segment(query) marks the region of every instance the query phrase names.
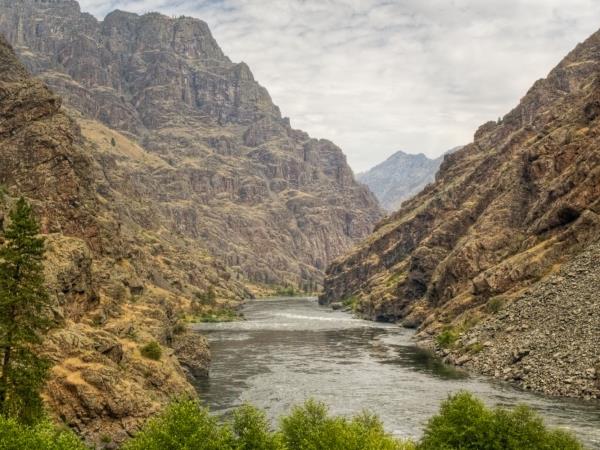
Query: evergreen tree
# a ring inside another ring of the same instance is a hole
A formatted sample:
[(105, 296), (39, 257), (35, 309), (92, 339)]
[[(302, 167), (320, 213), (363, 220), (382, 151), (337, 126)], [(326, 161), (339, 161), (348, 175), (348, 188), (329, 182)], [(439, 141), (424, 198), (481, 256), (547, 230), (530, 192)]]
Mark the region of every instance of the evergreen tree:
[(43, 267), (44, 249), (44, 239), (38, 236), (39, 227), (33, 215), (31, 207), (24, 198), (20, 198), (10, 216), (10, 223), (4, 235), (5, 243), (0, 249), (0, 414), (14, 418), (26, 424), (35, 422), (42, 414), (43, 408), (40, 392), (46, 379), (50, 363), (38, 355), (37, 350), (42, 341), (42, 336), (49, 329), (51, 322), (43, 312), (49, 303), (49, 297), (44, 287)]

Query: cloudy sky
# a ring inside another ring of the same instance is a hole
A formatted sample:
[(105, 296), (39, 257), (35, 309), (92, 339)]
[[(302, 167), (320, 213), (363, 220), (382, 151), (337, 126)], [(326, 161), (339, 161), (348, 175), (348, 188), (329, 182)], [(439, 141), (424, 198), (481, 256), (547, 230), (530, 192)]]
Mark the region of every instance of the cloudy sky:
[(79, 0), (83, 9), (101, 18), (115, 8), (139, 13), (158, 11), (171, 15), (185, 14), (206, 20), (224, 51), (233, 61), (246, 61), (260, 83), (267, 87), (283, 114), (290, 117), (294, 127), (305, 130), (315, 137), (333, 140), (344, 149), (353, 168), (362, 172), (398, 150), (435, 156), (454, 146), (470, 142), (476, 128), (485, 121), (498, 119), (512, 108), (536, 79), (543, 77), (578, 43), (600, 28), (600, 0), (180, 0)]

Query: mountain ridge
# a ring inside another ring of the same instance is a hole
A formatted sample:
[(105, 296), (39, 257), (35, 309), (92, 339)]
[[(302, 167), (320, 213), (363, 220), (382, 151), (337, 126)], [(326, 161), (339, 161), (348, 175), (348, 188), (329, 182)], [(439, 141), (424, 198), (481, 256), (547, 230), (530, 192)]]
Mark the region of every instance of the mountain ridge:
[[(515, 321), (510, 327), (513, 336), (505, 350), (520, 357), (504, 360), (499, 350), (508, 344), (499, 333), (486, 341), (484, 331), (498, 325), (494, 305), (525, 310), (517, 302), (528, 302), (531, 297), (522, 295), (556, 272), (597, 240), (600, 227), (600, 155), (598, 151), (600, 102), (600, 31), (569, 53), (545, 79), (536, 82), (516, 107), (500, 120), (486, 123), (476, 131), (473, 142), (445, 158), (434, 182), (377, 225), (374, 233), (348, 254), (336, 260), (328, 269), (321, 303), (350, 299), (363, 316), (379, 320), (402, 320), (406, 326), (418, 327), (420, 340), (454, 362), (469, 365), (469, 361), (488, 359), (487, 373), (517, 382), (529, 388), (552, 394), (583, 397), (599, 397), (600, 387), (597, 378), (574, 372), (568, 362), (567, 344), (579, 349), (576, 353), (592, 374), (597, 363), (591, 355), (598, 339), (598, 331), (577, 336), (577, 341), (569, 343), (566, 327), (553, 331), (561, 347), (556, 350), (558, 361), (536, 357), (533, 350), (543, 348), (546, 337), (532, 316), (511, 314)], [(529, 342), (531, 353), (522, 354), (518, 342)], [(542, 370), (528, 371), (529, 360), (542, 365)], [(587, 310), (582, 309), (575, 319), (583, 322)], [(471, 329), (475, 330), (469, 343), (462, 339)]]
[(368, 186), (376, 196), (383, 207), (388, 211), (394, 211), (400, 207), (402, 202), (417, 194), (428, 184), (434, 181), (436, 173), (445, 155), (461, 148), (457, 147), (432, 160), (423, 153), (415, 154), (398, 151), (370, 169), (356, 175), (357, 180)]
[[(357, 183), (342, 151), (330, 141), (313, 139), (300, 130), (294, 130), (273, 103), (266, 89), (258, 84), (245, 63), (232, 63), (223, 53), (204, 22), (186, 17), (174, 19), (155, 13), (140, 15), (118, 11), (108, 14), (102, 22), (81, 11), (76, 2), (50, 2), (3, 0), (0, 4), (0, 27), (28, 68), (62, 96), (67, 107), (83, 118), (96, 120), (125, 135), (167, 163), (165, 169), (152, 175), (162, 179), (156, 186), (154, 208), (164, 227), (205, 242), (211, 254), (233, 270), (238, 277), (250, 286), (265, 284), (290, 285), (313, 291), (320, 284), (326, 264), (367, 234), (381, 215), (377, 202), (368, 189)], [(149, 177), (138, 172), (136, 177)]]

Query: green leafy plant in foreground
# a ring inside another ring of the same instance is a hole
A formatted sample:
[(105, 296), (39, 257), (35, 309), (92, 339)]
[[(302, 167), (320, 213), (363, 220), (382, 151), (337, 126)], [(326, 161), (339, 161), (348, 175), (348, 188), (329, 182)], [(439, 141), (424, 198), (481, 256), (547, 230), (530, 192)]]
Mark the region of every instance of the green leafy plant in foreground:
[(0, 417), (0, 449), (21, 450), (84, 450), (87, 448), (73, 432), (67, 429), (60, 428), (55, 426), (47, 420), (43, 420), (33, 426), (28, 426), (18, 423), (15, 419)]
[[(238, 408), (226, 422), (222, 423), (194, 400), (182, 400), (172, 403), (165, 411), (149, 421), (136, 436), (124, 443), (122, 450), (379, 450), (582, 450), (582, 446), (573, 436), (565, 432), (546, 428), (540, 417), (527, 407), (521, 406), (511, 410), (499, 408), (491, 409), (468, 393), (462, 392), (449, 397), (441, 406), (439, 413), (430, 419), (424, 430), (424, 436), (418, 444), (396, 439), (385, 432), (381, 422), (375, 415), (365, 413), (349, 418), (330, 415), (325, 404), (311, 400), (293, 408), (289, 415), (281, 418), (278, 430), (270, 429), (265, 413), (249, 405)], [(34, 426), (25, 426), (13, 420), (0, 417), (0, 449), (23, 450), (56, 450), (71, 449), (78, 450), (86, 448), (71, 431), (56, 428), (45, 420)]]
[(547, 429), (542, 420), (536, 413), (526, 406), (519, 406), (512, 410), (500, 408), (490, 409), (469, 393), (461, 392), (450, 397), (442, 403), (439, 414), (431, 418), (425, 428), (424, 435), (417, 448), (421, 450), (448, 450), (452, 449), (469, 450), (578, 450), (583, 449), (582, 445), (570, 434), (560, 430)]

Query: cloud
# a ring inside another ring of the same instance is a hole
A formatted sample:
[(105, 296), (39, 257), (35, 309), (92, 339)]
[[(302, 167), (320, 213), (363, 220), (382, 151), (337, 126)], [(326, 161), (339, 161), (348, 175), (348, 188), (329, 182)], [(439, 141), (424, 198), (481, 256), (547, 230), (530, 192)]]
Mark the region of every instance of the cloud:
[(183, 14), (205, 19), (226, 54), (234, 61), (245, 61), (295, 127), (303, 129), (315, 137), (333, 140), (343, 148), (353, 169), (360, 171), (376, 164), (398, 149), (435, 156), (454, 146), (470, 142), (475, 129), (484, 122), (498, 118), (512, 109), (536, 79), (543, 77), (579, 42), (600, 28), (600, 1), (591, 0), (416, 0), (80, 0), (82, 8), (100, 18), (115, 8), (141, 13), (157, 10), (170, 16)]

